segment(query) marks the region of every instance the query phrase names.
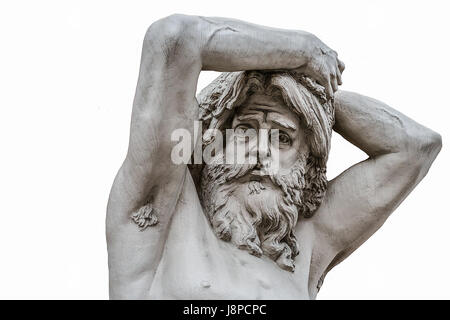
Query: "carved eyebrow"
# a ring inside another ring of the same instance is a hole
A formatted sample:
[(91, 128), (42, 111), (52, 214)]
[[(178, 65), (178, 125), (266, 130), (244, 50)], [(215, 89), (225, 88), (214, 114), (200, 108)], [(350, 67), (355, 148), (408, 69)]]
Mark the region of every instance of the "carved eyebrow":
[(295, 125), (291, 122), (283, 119), (272, 119), (270, 121), (284, 128), (292, 130), (296, 130), (297, 129)]
[(272, 105), (253, 103), (255, 104), (248, 109), (252, 111), (263, 112), (268, 113), (266, 112), (280, 113), (276, 108), (278, 107), (274, 106), (270, 106)]
[(261, 114), (255, 113), (247, 113), (245, 114), (240, 115), (236, 118), (240, 121), (247, 121), (249, 120), (256, 121), (258, 120), (253, 117)]
[[(283, 119), (271, 119), (270, 121), (286, 129), (292, 130), (296, 130), (297, 129), (295, 125), (291, 122), (287, 120)], [(258, 120), (254, 118), (255, 115), (259, 115), (259, 113), (248, 113), (240, 115), (236, 118), (240, 121), (256, 121)], [(264, 111), (264, 115), (267, 116), (267, 115)]]

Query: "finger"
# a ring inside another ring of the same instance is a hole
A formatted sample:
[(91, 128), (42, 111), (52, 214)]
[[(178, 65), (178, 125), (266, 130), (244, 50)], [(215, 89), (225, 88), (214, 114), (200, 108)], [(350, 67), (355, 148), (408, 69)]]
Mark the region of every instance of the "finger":
[(332, 75), (331, 82), (332, 88), (334, 93), (335, 92), (338, 90), (338, 83), (336, 75)]
[(334, 92), (331, 84), (331, 80), (330, 82), (329, 80), (325, 88), (326, 92), (328, 98), (332, 98), (333, 96), (333, 92)]
[(320, 85), (326, 89), (326, 88), (329, 83), (329, 81), (327, 77), (325, 76), (320, 72), (310, 72), (306, 71), (305, 74), (313, 79)]
[(339, 59), (337, 59), (338, 63), (338, 67), (341, 73), (343, 73), (344, 69), (345, 71), (345, 66), (344, 62), (343, 62)]
[(340, 85), (341, 87), (342, 83), (342, 74), (340, 69), (339, 68), (339, 63), (336, 69), (336, 80), (339, 86)]
[(319, 83), (320, 85), (324, 87), (324, 88), (327, 93), (329, 92), (328, 88), (329, 86), (331, 87), (329, 79), (328, 79), (324, 77)]
[(336, 77), (338, 85), (342, 85), (343, 81), (342, 83), (342, 75), (340, 71), (338, 69)]

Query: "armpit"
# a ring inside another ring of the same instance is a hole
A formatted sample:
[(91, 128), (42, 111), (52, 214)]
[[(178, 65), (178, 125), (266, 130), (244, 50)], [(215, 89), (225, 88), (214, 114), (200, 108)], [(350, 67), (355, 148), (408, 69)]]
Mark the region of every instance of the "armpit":
[(143, 231), (148, 227), (156, 225), (158, 222), (158, 218), (155, 210), (152, 206), (150, 202), (142, 207), (138, 210), (134, 212), (131, 216), (132, 221), (138, 225), (140, 231)]

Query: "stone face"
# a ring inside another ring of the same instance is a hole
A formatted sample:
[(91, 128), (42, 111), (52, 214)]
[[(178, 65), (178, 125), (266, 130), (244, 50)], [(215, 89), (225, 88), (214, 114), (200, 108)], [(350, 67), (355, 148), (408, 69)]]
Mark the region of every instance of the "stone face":
[[(108, 203), (107, 230), (110, 276), (110, 296), (114, 299), (315, 299), (327, 273), (371, 236), (425, 175), (441, 148), (441, 136), (381, 102), (358, 94), (338, 90), (344, 66), (335, 52), (310, 33), (268, 28), (228, 19), (173, 15), (152, 24), (145, 38), (139, 79), (133, 108), (129, 152), (115, 180)], [(331, 182), (327, 182), (326, 169), (333, 129), (369, 155), (368, 159), (351, 167)], [(192, 102), (200, 70), (225, 71), (198, 95), (197, 101)], [(174, 160), (181, 150), (191, 156), (194, 142), (204, 157), (201, 163)], [(187, 149), (179, 148), (183, 141), (176, 141), (174, 131), (190, 138)], [(201, 121), (202, 129), (197, 134), (195, 121)]]

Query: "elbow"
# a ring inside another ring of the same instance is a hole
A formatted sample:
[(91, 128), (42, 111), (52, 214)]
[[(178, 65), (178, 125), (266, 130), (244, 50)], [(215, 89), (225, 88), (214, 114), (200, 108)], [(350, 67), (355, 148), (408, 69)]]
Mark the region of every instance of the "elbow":
[(437, 154), (438, 153), (439, 153), (442, 148), (442, 137), (439, 133), (433, 132), (434, 133), (433, 138), (433, 146)]
[(437, 156), (440, 151), (442, 147), (442, 138), (440, 134), (430, 129), (423, 127), (418, 128), (414, 128), (416, 130), (404, 131), (404, 135), (400, 138), (401, 143), (398, 144), (398, 152), (410, 158), (421, 159), (433, 159)]
[(440, 134), (431, 130), (429, 130), (429, 132), (421, 139), (419, 151), (420, 151), (420, 154), (432, 161), (434, 160), (439, 153), (442, 147), (442, 138)]
[(185, 58), (193, 55), (196, 50), (197, 43), (196, 39), (198, 38), (195, 33), (197, 20), (196, 17), (179, 14), (173, 14), (157, 21), (151, 24), (147, 30), (144, 39), (144, 50), (149, 50), (154, 54), (162, 54), (166, 61), (173, 61), (180, 60), (176, 58)]
[(145, 40), (152, 41), (162, 41), (167, 40), (174, 39), (178, 38), (182, 34), (184, 26), (187, 20), (187, 16), (178, 14), (172, 14), (172, 15), (162, 18), (152, 23), (148, 28), (145, 35)]
[(400, 153), (402, 156), (402, 165), (412, 171), (419, 181), (427, 174), (429, 169), (442, 148), (442, 139), (441, 135), (431, 130), (428, 130), (414, 140), (414, 148), (409, 148), (407, 152)]

